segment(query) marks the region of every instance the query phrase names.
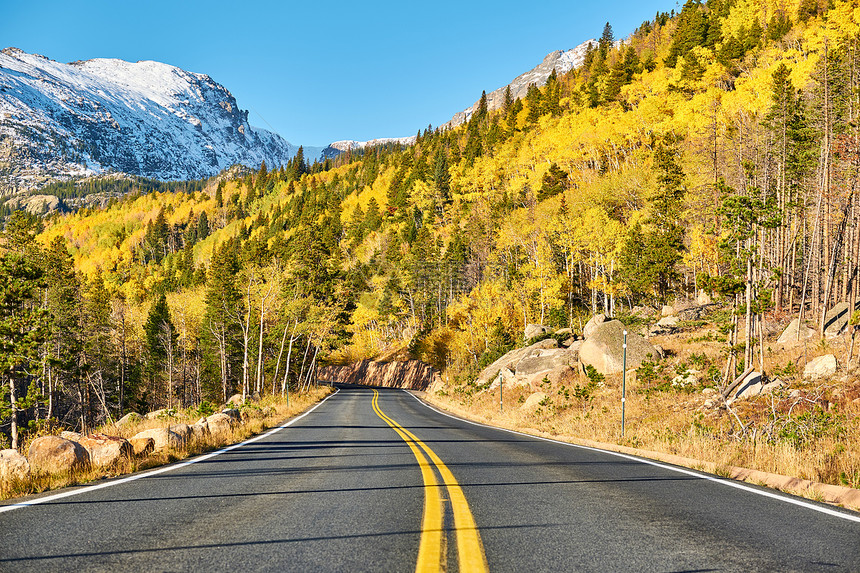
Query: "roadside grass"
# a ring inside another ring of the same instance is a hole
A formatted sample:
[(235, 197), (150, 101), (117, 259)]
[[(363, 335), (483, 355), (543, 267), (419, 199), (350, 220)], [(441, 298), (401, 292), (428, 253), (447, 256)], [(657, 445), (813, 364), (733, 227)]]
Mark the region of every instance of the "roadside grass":
[[(718, 476), (733, 466), (860, 489), (860, 380), (857, 371), (839, 372), (834, 378), (813, 383), (801, 379), (804, 364), (816, 356), (830, 352), (838, 354), (846, 344), (837, 339), (785, 349), (765, 347), (765, 369), (787, 385), (773, 393), (734, 402), (729, 408), (704, 406), (709, 398), (718, 399), (719, 378), (713, 377), (723, 366), (725, 344), (714, 339), (714, 329), (699, 325), (682, 336), (654, 337), (651, 341), (663, 345), (669, 357), (650, 372), (640, 372), (627, 378), (625, 436), (621, 436), (621, 376), (607, 376), (602, 385), (589, 385), (589, 379), (582, 371), (556, 384), (537, 387), (504, 387), (504, 408), (500, 411), (498, 387), (492, 391), (450, 386), (445, 392), (425, 395), (428, 401), (458, 415), (497, 426), (565, 440), (583, 439), (675, 455), (714, 464)], [(678, 387), (671, 383), (680, 370), (698, 370), (694, 387)], [(522, 407), (529, 395), (539, 390), (550, 396), (528, 411)]]
[[(112, 466), (104, 467), (89, 466), (72, 471), (59, 473), (31, 472), (29, 479), (14, 479), (0, 482), (0, 499), (4, 500), (70, 486), (86, 484), (100, 479), (117, 477), (139, 471), (151, 469), (219, 449), (228, 445), (240, 442), (274, 427), (299, 414), (331, 393), (333, 389), (327, 386), (311, 387), (307, 393), (292, 396), (289, 405), (279, 397), (266, 397), (255, 403), (247, 404), (240, 409), (249, 414), (247, 420), (226, 432), (210, 434), (204, 439), (189, 439), (182, 447), (157, 451), (142, 457), (124, 458)], [(203, 416), (196, 408), (175, 411), (175, 415), (145, 420), (119, 428), (110, 423), (97, 430), (106, 434), (128, 438), (144, 430), (155, 428), (164, 428), (181, 423), (192, 425)], [(23, 445), (21, 452), (26, 453), (32, 440), (39, 436), (32, 436)]]

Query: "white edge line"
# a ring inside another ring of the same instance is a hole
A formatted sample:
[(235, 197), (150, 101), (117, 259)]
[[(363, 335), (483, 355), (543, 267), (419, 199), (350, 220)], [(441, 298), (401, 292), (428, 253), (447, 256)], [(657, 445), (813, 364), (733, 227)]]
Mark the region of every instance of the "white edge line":
[(156, 470), (90, 486), (84, 486), (80, 488), (23, 502), (8, 505), (0, 507), (0, 513), (6, 512), (25, 507), (47, 503), (68, 497), (127, 483), (168, 472), (210, 459), (214, 457), (270, 436), (295, 423), (311, 413), (330, 398), (338, 393), (339, 388), (335, 393), (331, 394), (302, 414), (267, 432), (253, 437), (240, 443), (230, 445), (220, 450), (196, 457), (179, 463), (169, 464)]
[(403, 390), (424, 406), (440, 414), (459, 421), (474, 425), (510, 433), (534, 439), (586, 450), (603, 453), (657, 467), (678, 473), (695, 477), (738, 489), (761, 496), (770, 498), (850, 521), (860, 524), (860, 517), (826, 507), (820, 506), (771, 491), (754, 488), (737, 481), (725, 479), (709, 474), (681, 468), (640, 457), (613, 451), (553, 439), (473, 421), (458, 417), (441, 410), (425, 402), (409, 391)]

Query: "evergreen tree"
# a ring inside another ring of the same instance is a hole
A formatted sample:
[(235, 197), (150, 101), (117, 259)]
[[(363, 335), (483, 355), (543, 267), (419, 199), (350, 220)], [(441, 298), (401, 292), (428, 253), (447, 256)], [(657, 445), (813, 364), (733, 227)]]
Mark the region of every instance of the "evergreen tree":
[(529, 84), (527, 91), (526, 100), (528, 107), (527, 123), (531, 124), (536, 123), (542, 112), (543, 97), (540, 89), (534, 84)]
[(568, 187), (568, 174), (561, 169), (556, 163), (552, 163), (549, 169), (544, 175), (542, 179), (542, 185), (536, 197), (539, 201), (547, 198), (552, 197), (564, 192)]
[(265, 160), (262, 160), (260, 168), (257, 176), (256, 183), (256, 187), (260, 195), (262, 196), (269, 183), (269, 175)]
[(665, 60), (665, 64), (670, 67), (675, 67), (679, 58), (683, 58), (693, 47), (706, 45), (708, 35), (708, 21), (700, 0), (687, 0), (678, 18), (678, 25), (673, 36), (669, 52)]
[(0, 256), (0, 419), (10, 419), (11, 428), (12, 448), (17, 448), (19, 439), (18, 413), (32, 407), (39, 397), (38, 388), (35, 384), (27, 384), (31, 372), (38, 364), (41, 347), (47, 337), (47, 314), (39, 305), (39, 290), (43, 285), (43, 271), (22, 255), (14, 252), (8, 252)]
[(502, 110), (503, 114), (506, 118), (514, 102), (510, 87), (510, 85), (507, 85), (504, 92)]
[(684, 173), (678, 161), (678, 152), (673, 141), (669, 137), (657, 143), (654, 155), (654, 167), (657, 174), (658, 188), (651, 202), (651, 214), (647, 221), (650, 229), (646, 231), (638, 225), (630, 232), (622, 250), (620, 258), (621, 275), (634, 296), (654, 295), (656, 301), (661, 302), (667, 299), (671, 286), (679, 279), (676, 266), (680, 261), (684, 246), (683, 240), (684, 232), (680, 218), (686, 191)]
[[(172, 407), (172, 368), (175, 349), (178, 336), (171, 320), (169, 308), (167, 304), (165, 292), (160, 292), (150, 309), (144, 327), (148, 376), (151, 384), (151, 390), (164, 393), (166, 397), (166, 407)], [(166, 382), (166, 388), (160, 388)]]
[(235, 281), (239, 271), (235, 242), (229, 241), (220, 248), (215, 250), (210, 264), (205, 299), (205, 311), (201, 327), (204, 352), (204, 365), (210, 376), (206, 378), (216, 383), (206, 389), (210, 396), (220, 401), (226, 401), (235, 387), (236, 375), (232, 367), (238, 354), (239, 326), (230, 317), (240, 305), (242, 297)]
[(444, 206), (451, 202), (450, 184), (451, 180), (449, 170), (446, 153), (440, 148), (436, 155), (434, 167), (434, 182), (437, 198)]
[(561, 85), (554, 67), (547, 80), (545, 87), (545, 93), (543, 101), (543, 108), (542, 113), (548, 113), (557, 117), (561, 112), (560, 106), (561, 92)]
[(692, 86), (701, 79), (704, 73), (704, 68), (701, 64), (693, 51), (690, 51), (684, 56), (681, 71), (681, 78), (688, 86)]
[(614, 43), (614, 36), (612, 28), (609, 22), (606, 22), (600, 38), (598, 42), (598, 59), (605, 61), (607, 58), (609, 52), (612, 48)]
[(369, 201), (368, 206), (363, 225), (364, 229), (363, 235), (372, 232), (377, 231), (380, 227), (382, 223), (382, 218), (378, 203), (375, 197), (371, 197)]
[(4, 240), (6, 248), (17, 253), (26, 254), (30, 257), (38, 257), (35, 238), (44, 228), (41, 218), (24, 210), (13, 211), (7, 222), (2, 236)]
[(197, 241), (201, 241), (205, 239), (209, 236), (210, 232), (208, 217), (206, 211), (202, 211), (199, 216), (197, 220), (197, 224), (196, 237)]
[(488, 104), (486, 91), (484, 90), (479, 100), (477, 108), (474, 114), (473, 119), (479, 123), (483, 122), (487, 118), (488, 114)]
[(61, 385), (67, 385), (77, 389), (80, 400), (78, 405), (83, 428), (89, 427), (92, 418), (86, 391), (82, 379), (82, 362), (81, 358), (83, 347), (82, 335), (81, 292), (80, 282), (74, 270), (72, 258), (67, 249), (65, 241), (58, 237), (51, 242), (45, 254), (45, 274), (52, 279), (47, 283), (45, 293), (45, 304), (49, 319), (49, 328), (45, 359), (49, 385), (47, 389), (49, 407), (48, 418), (57, 414), (53, 411), (55, 390)]

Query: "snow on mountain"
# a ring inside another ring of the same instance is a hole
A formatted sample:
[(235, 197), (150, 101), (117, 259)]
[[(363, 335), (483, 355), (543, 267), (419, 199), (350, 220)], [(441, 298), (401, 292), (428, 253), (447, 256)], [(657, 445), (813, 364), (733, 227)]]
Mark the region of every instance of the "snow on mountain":
[[(488, 108), (492, 110), (503, 106), (505, 89), (510, 86), (513, 99), (524, 98), (527, 92), (529, 85), (534, 84), (539, 87), (545, 85), (553, 69), (560, 75), (578, 67), (582, 65), (589, 45), (597, 46), (596, 40), (592, 39), (586, 41), (572, 49), (563, 51), (557, 50), (548, 54), (538, 66), (514, 79), (511, 83), (495, 90), (487, 95)], [(478, 101), (471, 107), (454, 115), (450, 121), (442, 127), (448, 128), (457, 126), (469, 120), (472, 115), (477, 109)]]
[(248, 125), (248, 112), (240, 109), (231, 93), (208, 76), (154, 61), (128, 62), (116, 59), (96, 59), (65, 64), (13, 48), (0, 50), (0, 191), (37, 188), (53, 179), (117, 171), (163, 180), (205, 178), (237, 163), (257, 167), (264, 159), (269, 166), (279, 166), (295, 155), (297, 148), (275, 133)]
[(336, 157), (344, 152), (364, 149), (369, 147), (394, 143), (406, 146), (413, 144), (416, 140), (416, 136), (408, 136), (410, 137), (392, 138), (380, 138), (367, 141), (343, 140), (331, 143), (321, 151), (321, 159)]

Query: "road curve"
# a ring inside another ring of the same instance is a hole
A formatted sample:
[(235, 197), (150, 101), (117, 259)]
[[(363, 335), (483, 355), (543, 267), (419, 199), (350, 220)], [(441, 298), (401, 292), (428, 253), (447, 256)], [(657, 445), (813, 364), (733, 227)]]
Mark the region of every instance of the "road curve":
[[(469, 423), (434, 411), (404, 391), (382, 390), (344, 388), (299, 420), (244, 445), (156, 471), (25, 500), (25, 504), (0, 506), (0, 571), (187, 571), (191, 570), (296, 571), (416, 571), (446, 566), (447, 570), (533, 571), (860, 571), (860, 515), (763, 489), (625, 456), (540, 439)], [(427, 548), (425, 563), (419, 562), (419, 548)]]

